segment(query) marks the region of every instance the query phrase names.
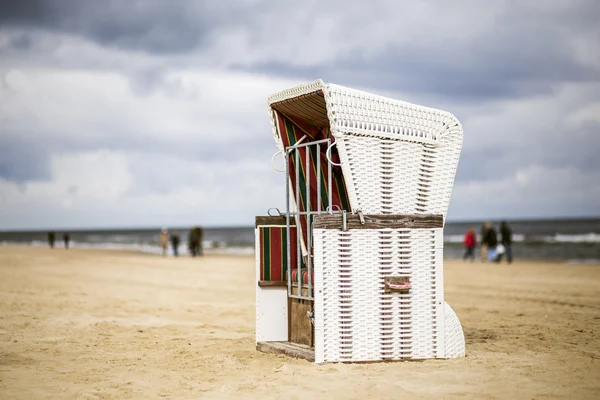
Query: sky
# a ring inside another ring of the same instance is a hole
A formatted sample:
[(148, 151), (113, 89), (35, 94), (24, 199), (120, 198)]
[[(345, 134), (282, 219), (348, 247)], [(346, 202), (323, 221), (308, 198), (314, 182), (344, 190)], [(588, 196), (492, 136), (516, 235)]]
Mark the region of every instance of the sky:
[(265, 215), (270, 207), (284, 208), (286, 178), (271, 168), (271, 157), (276, 151), (268, 116), (267, 97), (275, 92), (318, 79), (448, 111), (457, 116), (464, 128), (464, 141), (447, 220), (469, 220), (600, 216), (600, 4), (597, 0), (459, 1), (310, 0), (180, 1), (107, 0), (103, 1), (20, 0), (2, 3), (0, 10), (0, 229), (184, 226), (201, 223), (206, 226), (252, 225), (256, 215)]

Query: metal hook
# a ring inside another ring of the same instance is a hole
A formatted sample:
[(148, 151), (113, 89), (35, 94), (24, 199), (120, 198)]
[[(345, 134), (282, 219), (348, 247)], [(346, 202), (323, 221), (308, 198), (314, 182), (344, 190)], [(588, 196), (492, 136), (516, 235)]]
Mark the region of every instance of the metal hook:
[(331, 161), (330, 154), (331, 148), (336, 144), (337, 140), (334, 141), (334, 142), (330, 144), (326, 151), (326, 158), (329, 163), (335, 166), (340, 166), (343, 164), (337, 164)]
[(272, 156), (271, 163), (272, 168), (278, 172), (285, 172), (285, 169), (281, 170), (275, 167), (274, 162), (275, 157), (279, 154), (281, 154), (282, 155), (282, 159), (285, 160), (284, 156), (283, 158), (283, 150), (279, 150), (281, 151), (278, 151)]
[[(269, 216), (282, 216), (282, 215), (279, 209), (277, 208), (269, 208), (267, 212)], [(276, 210), (278, 214), (279, 215), (275, 215), (271, 214), (271, 210)]]
[(333, 207), (337, 207), (339, 212), (340, 210), (341, 212), (341, 208), (337, 205), (333, 204), (334, 205), (331, 205), (326, 208), (326, 212), (330, 213), (328, 214), (333, 214)]

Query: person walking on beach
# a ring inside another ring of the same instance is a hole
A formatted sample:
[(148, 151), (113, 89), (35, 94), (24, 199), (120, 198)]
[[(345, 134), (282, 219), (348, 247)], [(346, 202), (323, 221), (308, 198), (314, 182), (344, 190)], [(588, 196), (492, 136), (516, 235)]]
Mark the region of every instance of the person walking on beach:
[(481, 241), (481, 261), (483, 262), (487, 262), (488, 252), (488, 245), (486, 240), (487, 230), (487, 222), (482, 225), (480, 233)]
[(168, 232), (166, 228), (163, 228), (160, 234), (160, 244), (162, 251), (162, 256), (166, 256), (168, 247), (169, 239), (169, 237)]
[(173, 253), (177, 258), (178, 254), (178, 248), (180, 244), (180, 237), (178, 233), (179, 232), (173, 232), (170, 239), (171, 239), (171, 244), (173, 249)]
[(202, 255), (202, 242), (203, 232), (202, 228), (198, 227), (193, 227), (190, 231), (188, 235), (188, 247), (192, 256), (193, 257)]
[(513, 258), (512, 255), (512, 231), (507, 222), (503, 220), (500, 224), (500, 228), (501, 242), (504, 247), (505, 252), (508, 264), (512, 263)]
[(64, 233), (63, 236), (64, 243), (65, 247), (65, 249), (67, 249), (69, 248), (69, 244), (70, 238), (69, 233)]
[(473, 262), (475, 258), (474, 252), (475, 246), (476, 248), (477, 240), (476, 235), (473, 227), (469, 227), (465, 235), (464, 240), (465, 249), (465, 253), (463, 257), (463, 260), (470, 258)]
[(54, 248), (55, 238), (55, 233), (51, 231), (52, 232), (48, 232), (48, 240), (50, 248)]
[(198, 226), (197, 249), (197, 253), (199, 256), (203, 256), (203, 228), (199, 227)]
[(482, 239), (487, 245), (487, 251), (488, 261), (493, 262), (497, 261), (497, 253), (496, 249), (498, 242), (497, 233), (491, 222), (486, 222), (486, 229), (484, 238)]

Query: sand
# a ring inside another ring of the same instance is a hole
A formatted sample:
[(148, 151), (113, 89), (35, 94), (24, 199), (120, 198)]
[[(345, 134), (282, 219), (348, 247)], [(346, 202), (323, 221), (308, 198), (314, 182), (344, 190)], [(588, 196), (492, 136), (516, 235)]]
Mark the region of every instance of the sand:
[(461, 319), (467, 339), (467, 357), (459, 359), (366, 364), (313, 364), (306, 361), (256, 352), (254, 340), (254, 261), (252, 256), (208, 256), (202, 259), (174, 258), (118, 252), (17, 247), (0, 247), (0, 399), (42, 398), (152, 398), (339, 399), (477, 398), (482, 399), (600, 399), (600, 265), (571, 265), (518, 261), (511, 266), (446, 261), (446, 298)]

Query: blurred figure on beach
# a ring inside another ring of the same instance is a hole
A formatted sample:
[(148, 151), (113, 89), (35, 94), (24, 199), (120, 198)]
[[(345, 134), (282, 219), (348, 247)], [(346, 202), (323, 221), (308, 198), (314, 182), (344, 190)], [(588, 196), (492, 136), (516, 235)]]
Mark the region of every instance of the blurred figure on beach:
[(501, 242), (504, 248), (507, 260), (509, 264), (513, 262), (512, 249), (512, 231), (510, 227), (504, 219), (500, 224), (500, 228)]
[(176, 232), (173, 232), (170, 238), (174, 256), (178, 257), (178, 248), (180, 244), (180, 238), (179, 233), (175, 231)]
[(487, 255), (488, 261), (493, 262), (497, 261), (497, 252), (498, 240), (497, 233), (491, 222), (487, 221), (485, 225), (485, 235), (481, 242), (486, 242), (487, 248)]
[(465, 252), (463, 258), (464, 261), (469, 257), (473, 262), (475, 258), (474, 252), (477, 242), (476, 234), (473, 227), (469, 227), (466, 233), (464, 238)]
[(48, 241), (50, 248), (54, 248), (55, 238), (55, 233), (51, 231), (52, 232), (48, 232)]
[(192, 257), (199, 256), (203, 255), (202, 243), (203, 235), (203, 229), (200, 227), (193, 227), (190, 231), (188, 235), (188, 246), (190, 253)]
[(480, 233), (481, 243), (481, 261), (483, 262), (487, 262), (488, 252), (488, 245), (486, 240), (487, 230), (487, 222), (482, 225)]
[(64, 233), (63, 235), (63, 239), (65, 247), (65, 249), (68, 249), (69, 247), (70, 236), (69, 233)]
[(169, 238), (168, 232), (166, 228), (163, 228), (160, 234), (160, 244), (162, 251), (162, 256), (166, 256), (168, 248)]

